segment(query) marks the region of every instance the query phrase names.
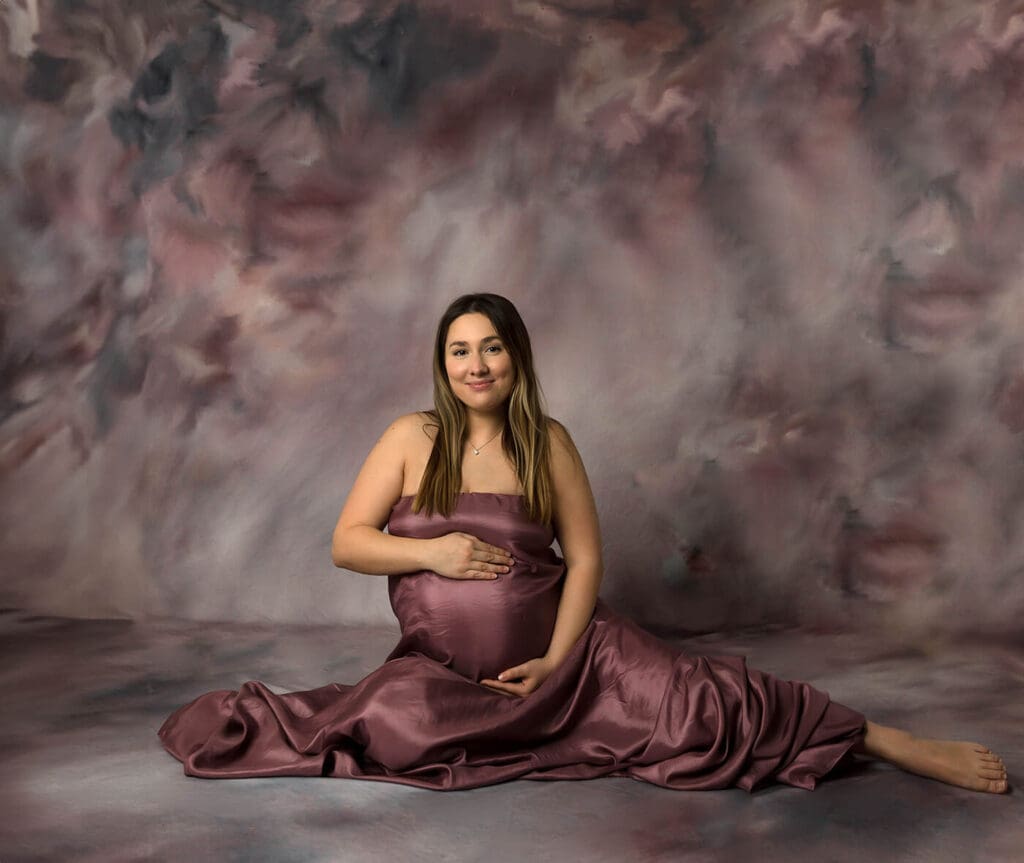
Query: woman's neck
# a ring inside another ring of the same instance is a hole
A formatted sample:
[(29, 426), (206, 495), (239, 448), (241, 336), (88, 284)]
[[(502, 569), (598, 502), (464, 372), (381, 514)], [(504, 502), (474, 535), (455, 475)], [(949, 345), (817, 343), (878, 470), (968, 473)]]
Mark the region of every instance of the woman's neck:
[(491, 438), (503, 430), (507, 419), (503, 413), (499, 414), (494, 413), (486, 414), (473, 412), (467, 414), (467, 428), (469, 440), (479, 446), (482, 442)]

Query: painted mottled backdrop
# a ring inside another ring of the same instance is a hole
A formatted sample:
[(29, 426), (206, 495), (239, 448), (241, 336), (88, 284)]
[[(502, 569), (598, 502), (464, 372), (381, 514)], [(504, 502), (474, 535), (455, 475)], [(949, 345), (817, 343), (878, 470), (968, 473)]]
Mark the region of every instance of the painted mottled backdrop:
[(707, 630), (767, 623), (899, 628), (904, 632), (1016, 631), (1024, 605), (1024, 146), (1024, 3), (891, 2), (435, 2), (11, 0), (4, 4), (0, 165), (2, 376), (0, 439), (2, 604), (64, 615), (335, 622), (391, 621), (384, 580), (333, 569), (329, 536), (359, 464), (395, 415), (429, 405), (431, 332), (444, 306), (460, 292), (494, 290), (514, 299), (530, 328), (549, 408), (572, 431), (589, 469), (603, 519), (606, 599), (654, 629)]

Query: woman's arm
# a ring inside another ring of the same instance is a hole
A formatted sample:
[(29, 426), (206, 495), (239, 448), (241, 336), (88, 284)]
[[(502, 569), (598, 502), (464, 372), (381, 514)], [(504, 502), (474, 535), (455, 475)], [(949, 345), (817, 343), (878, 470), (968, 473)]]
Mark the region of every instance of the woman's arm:
[(405, 460), (410, 434), (420, 433), (417, 414), (406, 414), (393, 422), (375, 444), (359, 472), (337, 522), (332, 539), (332, 560), (335, 566), (367, 574), (399, 574), (431, 568), (432, 543), (428, 540), (394, 536), (382, 532), (393, 507), (401, 496), (404, 480)]
[(362, 466), (336, 525), (332, 541), (332, 560), (336, 566), (367, 574), (400, 574), (428, 570), (447, 578), (464, 579), (495, 579), (498, 573), (508, 572), (514, 561), (508, 550), (490, 544), (471, 534), (459, 531), (428, 539), (394, 536), (383, 533), (392, 509), (399, 499), (404, 483), (406, 456), (412, 446), (421, 442), (410, 438), (422, 433), (422, 418), (417, 414), (407, 414), (397, 420), (384, 432)]
[(562, 662), (587, 626), (594, 610), (603, 573), (600, 531), (595, 503), (583, 462), (567, 430), (557, 421), (551, 420), (552, 454), (551, 458), (552, 478), (555, 491), (555, 530), (566, 564), (566, 573), (555, 625), (546, 657), (556, 666)]

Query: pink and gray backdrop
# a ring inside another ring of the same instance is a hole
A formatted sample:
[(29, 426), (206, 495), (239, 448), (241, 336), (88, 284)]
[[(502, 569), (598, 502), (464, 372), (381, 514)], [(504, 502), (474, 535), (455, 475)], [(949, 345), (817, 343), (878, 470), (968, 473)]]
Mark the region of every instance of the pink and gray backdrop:
[(447, 303), (461, 292), (498, 291), (516, 303), (530, 331), (549, 410), (569, 427), (587, 464), (602, 520), (606, 571), (602, 594), (617, 608), (657, 631), (699, 632), (772, 624), (915, 634), (1017, 632), (1024, 607), (1024, 18), (1020, 3), (575, 2), (377, 3), (267, 0), (147, 3), (11, 0), (3, 17), (0, 233), (0, 541), (2, 605), (65, 616), (363, 624), (391, 621), (384, 580), (334, 569), (328, 555), (331, 531), (359, 465), (394, 416), (431, 405), (430, 351), (434, 325)]

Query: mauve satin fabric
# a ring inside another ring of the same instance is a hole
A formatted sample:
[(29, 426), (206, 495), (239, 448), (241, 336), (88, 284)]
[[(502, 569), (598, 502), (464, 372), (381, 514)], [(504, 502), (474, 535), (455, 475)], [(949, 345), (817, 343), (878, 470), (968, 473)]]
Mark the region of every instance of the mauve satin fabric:
[(623, 775), (675, 789), (754, 788), (774, 780), (810, 790), (860, 739), (865, 717), (805, 683), (784, 680), (747, 667), (744, 658), (693, 656), (658, 639), (599, 600), (589, 624), (564, 661), (540, 687), (525, 698), (497, 692), (476, 682), (515, 664), (543, 654), (551, 637), (565, 566), (551, 546), (553, 533), (525, 516), (519, 495), (463, 492), (451, 518), (412, 513), (410, 496), (398, 500), (387, 525), (393, 535), (424, 538), (462, 530), (512, 552), (517, 564), (493, 581), (447, 579), (428, 571), (388, 577), (391, 602), (402, 629), (402, 637), (383, 665), (355, 684), (334, 683), (307, 691), (275, 694), (259, 681), (247, 681), (239, 691), (220, 690), (203, 694), (168, 717), (157, 733), (165, 748), (195, 777), (324, 776), (386, 781), (439, 790), (468, 788), (515, 779), (582, 779)]

